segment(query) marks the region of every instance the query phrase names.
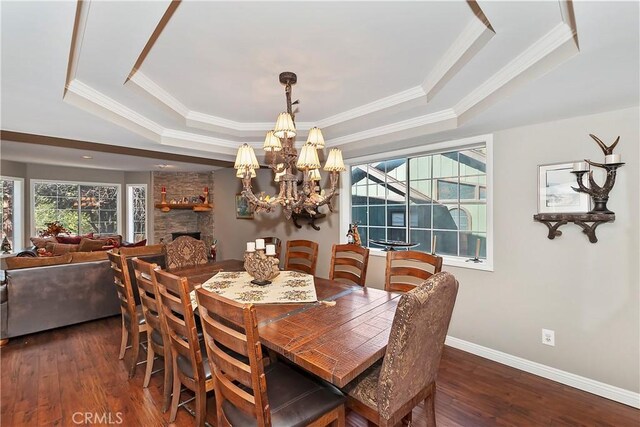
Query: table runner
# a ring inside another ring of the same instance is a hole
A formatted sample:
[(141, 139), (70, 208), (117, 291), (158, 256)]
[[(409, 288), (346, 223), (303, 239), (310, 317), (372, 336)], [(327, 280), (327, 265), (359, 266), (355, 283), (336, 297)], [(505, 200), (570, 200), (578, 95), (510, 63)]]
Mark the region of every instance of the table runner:
[[(283, 271), (268, 285), (262, 286), (249, 283), (253, 278), (246, 272), (227, 272), (218, 273), (201, 285), (204, 289), (241, 303), (267, 304), (272, 303), (282, 304), (287, 303), (311, 303), (317, 300), (313, 276), (304, 273), (293, 271)], [(191, 294), (191, 301), (194, 308), (197, 306), (195, 290)]]

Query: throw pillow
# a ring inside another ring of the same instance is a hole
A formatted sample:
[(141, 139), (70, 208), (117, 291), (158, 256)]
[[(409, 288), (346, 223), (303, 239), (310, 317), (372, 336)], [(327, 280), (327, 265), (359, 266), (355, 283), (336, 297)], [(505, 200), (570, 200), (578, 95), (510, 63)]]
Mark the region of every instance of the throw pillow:
[(145, 239), (135, 243), (124, 243), (123, 242), (122, 247), (128, 247), (126, 248), (135, 247), (139, 247), (146, 246), (147, 242), (147, 239)]
[(79, 244), (72, 244), (56, 243), (48, 242), (45, 248), (46, 252), (50, 252), (53, 256), (61, 255), (72, 252), (77, 252), (79, 248)]
[(102, 249), (106, 244), (106, 240), (91, 239), (83, 237), (80, 242), (78, 251), (83, 252), (89, 252), (102, 250)]
[(57, 243), (57, 241), (55, 237), (51, 236), (47, 237), (31, 237), (30, 239), (31, 241), (38, 249), (45, 248), (48, 242)]
[(90, 233), (80, 236), (60, 235), (56, 236), (56, 238), (59, 243), (68, 244), (79, 244), (82, 238), (84, 237), (92, 239), (94, 234), (95, 233)]
[(114, 246), (120, 246), (122, 243), (122, 236), (120, 235), (106, 234), (102, 235), (94, 235), (93, 239), (97, 239), (106, 240), (110, 239), (113, 241), (115, 241)]
[(46, 257), (11, 257), (5, 259), (8, 270), (12, 270), (33, 267), (38, 267), (62, 264), (67, 264), (71, 262), (72, 254), (65, 254), (65, 255)]

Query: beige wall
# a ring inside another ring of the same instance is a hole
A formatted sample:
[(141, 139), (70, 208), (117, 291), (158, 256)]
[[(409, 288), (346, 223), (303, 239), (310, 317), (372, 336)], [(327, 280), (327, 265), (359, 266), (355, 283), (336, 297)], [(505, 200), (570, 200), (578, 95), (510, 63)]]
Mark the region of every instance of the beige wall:
[[(445, 267), (456, 275), (461, 285), (449, 333), (454, 337), (632, 391), (640, 391), (639, 377), (640, 343), (639, 210), (639, 112), (638, 107), (629, 109), (499, 131), (494, 134), (494, 272)], [(609, 143), (621, 134), (621, 141), (616, 150), (627, 164), (620, 172), (608, 206), (616, 213), (616, 222), (598, 227), (599, 243), (591, 244), (576, 225), (564, 225), (562, 236), (552, 241), (546, 238), (547, 228), (531, 219), (537, 208), (537, 165), (589, 158), (602, 161), (602, 152), (589, 137), (590, 132)], [(235, 219), (234, 196), (242, 188), (232, 169), (215, 171), (216, 232), (220, 242), (220, 253), (223, 258), (241, 258), (246, 241), (262, 235), (274, 235), (283, 239), (300, 238), (315, 240), (321, 245), (317, 274), (326, 277), (330, 258), (330, 248), (341, 236), (338, 213), (331, 215), (320, 223), (322, 230), (317, 232), (305, 227), (298, 231), (278, 213), (267, 217), (257, 216), (253, 221)], [(371, 256), (367, 278), (370, 286), (381, 287), (384, 279), (384, 257)], [(275, 193), (270, 170), (260, 170), (256, 189)], [(555, 330), (556, 347), (541, 345), (541, 328)]]

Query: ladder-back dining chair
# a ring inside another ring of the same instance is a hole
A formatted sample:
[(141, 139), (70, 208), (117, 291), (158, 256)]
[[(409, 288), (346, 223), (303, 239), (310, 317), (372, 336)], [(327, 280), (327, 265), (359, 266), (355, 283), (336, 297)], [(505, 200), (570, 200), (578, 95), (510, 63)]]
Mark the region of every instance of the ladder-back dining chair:
[(189, 236), (181, 236), (165, 245), (167, 269), (171, 269), (196, 266), (208, 263), (208, 253), (206, 243)]
[(169, 422), (174, 423), (180, 403), (181, 385), (194, 392), (195, 396), (195, 420), (197, 426), (204, 426), (206, 415), (206, 393), (213, 390), (213, 381), (209, 364), (200, 345), (198, 335), (194, 313), (190, 298), (190, 289), (186, 277), (180, 277), (161, 270), (154, 270), (158, 291), (159, 299), (168, 336), (171, 344), (173, 365), (173, 383)]
[(332, 255), (329, 275), (329, 279), (334, 280), (345, 281), (356, 284), (361, 286), (365, 286), (369, 255), (369, 249), (353, 244), (344, 244), (338, 245), (334, 244), (332, 248)]
[(317, 381), (284, 363), (274, 363), (264, 366), (262, 348), (260, 344), (255, 307), (251, 304), (244, 305), (200, 288), (196, 291), (210, 367), (214, 374), (218, 426), (306, 426), (345, 425), (344, 396), (334, 387)]
[[(114, 282), (119, 300), (120, 304), (122, 320), (122, 330), (119, 359), (123, 360), (127, 349), (131, 349), (131, 361), (129, 365), (129, 379), (134, 376), (138, 362), (139, 350), (141, 346), (140, 337), (140, 333), (147, 331), (147, 325), (142, 310), (142, 306), (136, 306), (128, 268), (125, 256), (108, 251), (108, 256), (114, 276)], [(127, 346), (130, 337), (131, 345)]]
[(313, 275), (315, 275), (317, 263), (318, 251), (319, 246), (316, 242), (305, 240), (289, 240), (287, 243), (287, 251), (285, 259), (284, 270), (290, 270), (297, 271)]
[(372, 423), (381, 426), (394, 426), (400, 423), (410, 424), (412, 409), (422, 401), (427, 415), (427, 425), (435, 426), (435, 405), (436, 379), (446, 336), (457, 294), (458, 283), (452, 274), (444, 271), (433, 276), (422, 284), (401, 296), (395, 314), (384, 359), (374, 365), (346, 386), (343, 391), (347, 394), (347, 407), (358, 413)]
[(170, 342), (166, 331), (166, 327), (162, 319), (163, 314), (159, 303), (158, 288), (154, 272), (158, 266), (154, 263), (149, 263), (135, 257), (131, 260), (139, 292), (142, 310), (147, 326), (147, 365), (143, 385), (144, 389), (148, 387), (153, 370), (154, 359), (156, 355), (163, 359), (163, 402), (162, 411), (167, 412), (171, 395), (173, 367)]
[(385, 284), (385, 290), (392, 292), (405, 292), (410, 290), (433, 275), (441, 271), (442, 267), (442, 258), (431, 254), (415, 251), (388, 251), (386, 257)]

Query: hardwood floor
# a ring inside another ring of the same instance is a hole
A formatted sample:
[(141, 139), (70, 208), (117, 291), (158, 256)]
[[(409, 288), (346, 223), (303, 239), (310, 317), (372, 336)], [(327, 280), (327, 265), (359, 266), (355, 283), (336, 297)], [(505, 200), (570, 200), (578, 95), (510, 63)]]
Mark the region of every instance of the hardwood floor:
[[(160, 412), (162, 379), (155, 374), (148, 389), (142, 389), (143, 366), (139, 366), (135, 377), (128, 381), (126, 365), (117, 359), (120, 334), (120, 318), (115, 317), (14, 339), (0, 351), (0, 426), (71, 426), (93, 421), (93, 425), (166, 426), (168, 415)], [(451, 348), (446, 347), (439, 373), (436, 400), (437, 423), (441, 426), (640, 426), (640, 410), (617, 403)], [(175, 426), (192, 426), (195, 419), (180, 408)], [(413, 425), (425, 426), (424, 409), (420, 405), (413, 413)], [(347, 425), (365, 427), (367, 422), (353, 413), (348, 415)], [(213, 423), (214, 407), (209, 405), (209, 420)]]

